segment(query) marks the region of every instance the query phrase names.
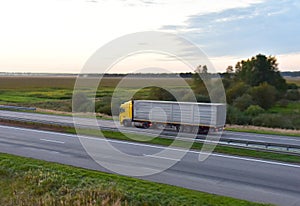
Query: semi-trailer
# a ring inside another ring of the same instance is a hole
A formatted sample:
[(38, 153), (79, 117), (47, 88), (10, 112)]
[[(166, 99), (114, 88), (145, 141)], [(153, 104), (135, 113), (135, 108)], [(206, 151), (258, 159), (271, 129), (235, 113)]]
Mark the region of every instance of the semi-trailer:
[(208, 133), (209, 130), (214, 131), (220, 131), (224, 128), (226, 116), (226, 104), (220, 103), (207, 103), (187, 102), (165, 101), (143, 100), (132, 100), (121, 104), (119, 115), (120, 124), (126, 127), (133, 126), (141, 128), (147, 128), (151, 127), (154, 128), (158, 127), (169, 128), (173, 128), (178, 131)]

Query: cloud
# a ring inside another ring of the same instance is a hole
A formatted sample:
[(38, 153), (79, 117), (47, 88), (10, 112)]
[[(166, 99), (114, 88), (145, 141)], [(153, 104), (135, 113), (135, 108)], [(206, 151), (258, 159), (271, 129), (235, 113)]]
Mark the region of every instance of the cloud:
[(124, 4), (126, 6), (136, 7), (143, 6), (154, 6), (162, 4), (160, 1), (154, 0), (121, 0)]
[(263, 53), (275, 55), (285, 53), (300, 52), (300, 4), (297, 0), (284, 0), (280, 1), (274, 0), (270, 0), (265, 2), (252, 4), (243, 8), (234, 8), (212, 13), (193, 15), (189, 17), (184, 26), (168, 25), (162, 27), (161, 29), (176, 32), (197, 44), (209, 55), (216, 56), (237, 56), (254, 55), (258, 53)]

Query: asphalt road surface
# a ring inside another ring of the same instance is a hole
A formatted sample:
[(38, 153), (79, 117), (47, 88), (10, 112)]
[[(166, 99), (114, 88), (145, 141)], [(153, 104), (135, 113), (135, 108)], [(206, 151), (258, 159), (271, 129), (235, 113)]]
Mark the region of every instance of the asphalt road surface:
[[(279, 135), (271, 135), (259, 134), (240, 132), (232, 132), (226, 131), (222, 134), (222, 138), (226, 139), (227, 138), (239, 140), (247, 140), (264, 142), (273, 143), (283, 144), (294, 145), (300, 146), (300, 137), (295, 137)], [(73, 122), (73, 117), (69, 116), (50, 115), (33, 113), (19, 112), (8, 111), (0, 110), (0, 117), (17, 118), (15, 117), (24, 119), (44, 122), (65, 124), (69, 124), (73, 125), (74, 121)], [(120, 124), (111, 120), (97, 120), (97, 124), (102, 127), (107, 128), (120, 128)], [(145, 133), (151, 134), (149, 133), (157, 134), (157, 131), (152, 129), (146, 129), (148, 130), (133, 128), (127, 128), (121, 127), (123, 131)], [(91, 119), (87, 118), (82, 118), (80, 122), (82, 126), (90, 127), (94, 125), (95, 122)]]
[[(198, 161), (199, 153), (195, 151), (189, 151), (181, 160), (174, 158), (183, 152), (182, 150), (157, 146), (119, 141), (88, 137), (81, 137), (80, 139), (75, 135), (66, 134), (12, 127), (0, 126), (0, 152), (8, 153), (18, 155), (87, 168), (107, 172), (117, 173), (117, 170), (110, 171), (102, 166), (107, 166), (130, 173), (135, 174), (135, 168), (156, 173), (152, 175), (138, 177), (147, 180), (169, 184), (211, 193), (243, 199), (258, 202), (262, 202), (273, 203), (277, 205), (292, 206), (300, 205), (300, 165), (289, 164), (248, 158), (217, 154), (210, 155), (209, 158), (202, 162)], [(124, 158), (116, 156), (108, 149), (107, 144), (124, 154)], [(87, 153), (81, 143), (90, 150), (88, 150), (101, 165), (97, 164)], [(167, 150), (175, 157), (173, 158), (168, 157), (159, 152)], [(175, 164), (165, 170), (161, 171), (162, 168), (169, 163)], [(136, 159), (125, 158), (128, 154), (137, 158), (137, 162)], [(142, 157), (147, 157), (149, 161), (144, 161)]]

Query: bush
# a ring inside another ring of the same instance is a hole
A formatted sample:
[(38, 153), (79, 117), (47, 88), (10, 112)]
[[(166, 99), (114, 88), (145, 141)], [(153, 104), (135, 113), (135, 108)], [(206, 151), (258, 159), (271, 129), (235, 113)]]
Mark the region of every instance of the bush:
[(291, 89), (293, 90), (288, 90), (286, 94), (286, 99), (293, 101), (295, 101), (300, 100), (300, 94), (298, 90), (299, 89)]
[(78, 112), (92, 112), (93, 110), (93, 102), (85, 95), (87, 94), (81, 93), (75, 93), (73, 99), (73, 111)]
[(229, 89), (226, 92), (226, 94), (227, 102), (231, 104), (235, 99), (243, 95), (250, 87), (246, 83), (242, 82), (238, 82), (238, 83), (234, 85)]
[(176, 99), (170, 92), (162, 88), (158, 87), (152, 87), (150, 93), (151, 99), (154, 100), (172, 101), (175, 101)]
[(201, 95), (197, 94), (199, 95), (196, 95), (197, 102), (211, 103), (210, 102), (210, 97), (209, 96)]
[(227, 111), (227, 120), (226, 120), (228, 124), (232, 124), (247, 125), (251, 122), (251, 117), (250, 117), (246, 115), (237, 108), (232, 106), (228, 106)]
[(249, 94), (245, 94), (240, 97), (238, 97), (235, 101), (234, 99), (233, 106), (234, 106), (238, 108), (239, 110), (243, 111), (248, 108), (248, 107), (254, 103), (252, 98)]
[(278, 101), (278, 105), (281, 107), (287, 107), (289, 103), (290, 102), (286, 99), (282, 99)]
[(287, 86), (288, 89), (298, 89), (298, 86), (294, 83), (289, 83)]
[(300, 115), (295, 115), (294, 119), (293, 117), (292, 120), (292, 121), (294, 128), (295, 129), (299, 130), (300, 128)]
[(276, 97), (277, 93), (276, 88), (266, 83), (263, 83), (258, 86), (254, 87), (250, 90), (250, 93), (255, 103), (264, 109), (268, 109), (274, 105), (276, 101)]
[(257, 105), (252, 105), (250, 106), (246, 109), (245, 114), (253, 117), (263, 113), (266, 111), (264, 109)]
[(261, 126), (275, 128), (281, 128), (290, 129), (294, 129), (293, 123), (292, 122), (289, 118), (279, 114), (262, 114), (252, 119), (252, 123), (257, 126)]
[(95, 109), (97, 113), (101, 113), (105, 114), (110, 115), (112, 114), (111, 107), (111, 100), (112, 98), (107, 96), (102, 98), (101, 97), (100, 101), (97, 101), (95, 105)]

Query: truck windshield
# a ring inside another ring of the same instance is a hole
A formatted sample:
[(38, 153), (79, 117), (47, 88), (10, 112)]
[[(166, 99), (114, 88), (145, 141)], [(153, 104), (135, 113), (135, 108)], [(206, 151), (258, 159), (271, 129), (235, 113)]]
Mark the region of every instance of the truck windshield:
[(125, 112), (125, 109), (121, 107), (119, 111), (121, 113)]

